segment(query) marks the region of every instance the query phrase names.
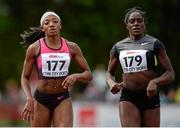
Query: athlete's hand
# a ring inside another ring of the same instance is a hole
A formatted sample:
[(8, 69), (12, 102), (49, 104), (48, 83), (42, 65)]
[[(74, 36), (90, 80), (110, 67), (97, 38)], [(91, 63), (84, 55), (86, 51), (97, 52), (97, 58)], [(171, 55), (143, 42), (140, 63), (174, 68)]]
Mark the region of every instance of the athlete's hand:
[(119, 83), (113, 84), (115, 85), (110, 88), (111, 93), (116, 94), (123, 88), (123, 82)]
[(63, 88), (67, 89), (69, 87), (73, 86), (74, 84), (77, 80), (77, 76), (74, 74), (70, 74), (72, 75), (67, 76), (63, 82), (62, 83)]
[(147, 96), (150, 97), (155, 96), (157, 93), (157, 85), (155, 81), (156, 80), (151, 80), (148, 85), (147, 90)]
[(25, 106), (21, 114), (21, 118), (24, 120), (25, 120), (29, 121), (33, 119), (34, 107), (34, 103), (33, 99), (28, 99), (26, 102)]

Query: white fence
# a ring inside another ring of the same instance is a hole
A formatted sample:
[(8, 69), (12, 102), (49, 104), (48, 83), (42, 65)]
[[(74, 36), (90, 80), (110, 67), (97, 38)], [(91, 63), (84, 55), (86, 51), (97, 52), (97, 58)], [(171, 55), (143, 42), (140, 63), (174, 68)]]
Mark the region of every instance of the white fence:
[[(120, 125), (119, 117), (118, 104), (107, 103), (93, 102), (79, 102), (75, 101), (73, 102), (74, 116), (74, 126), (77, 127), (86, 126), (86, 127), (90, 126), (99, 127), (119, 127)], [(161, 127), (180, 127), (180, 105), (168, 104), (170, 105), (162, 105), (161, 108)]]

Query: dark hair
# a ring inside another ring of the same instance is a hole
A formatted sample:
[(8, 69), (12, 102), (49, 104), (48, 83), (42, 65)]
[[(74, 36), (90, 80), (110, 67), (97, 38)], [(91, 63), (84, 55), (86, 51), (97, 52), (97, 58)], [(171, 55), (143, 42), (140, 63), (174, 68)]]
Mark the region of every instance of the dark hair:
[(124, 22), (126, 25), (128, 23), (128, 19), (131, 13), (136, 12), (140, 13), (144, 19), (144, 22), (147, 23), (147, 21), (146, 12), (141, 9), (141, 7), (135, 7), (131, 8), (127, 10), (125, 15)]
[(31, 26), (30, 31), (24, 31), (24, 33), (20, 35), (22, 37), (23, 41), (19, 43), (22, 44), (24, 48), (26, 48), (31, 44), (38, 40), (39, 39), (43, 37), (45, 37), (45, 31), (44, 33), (41, 29), (41, 27), (32, 27)]

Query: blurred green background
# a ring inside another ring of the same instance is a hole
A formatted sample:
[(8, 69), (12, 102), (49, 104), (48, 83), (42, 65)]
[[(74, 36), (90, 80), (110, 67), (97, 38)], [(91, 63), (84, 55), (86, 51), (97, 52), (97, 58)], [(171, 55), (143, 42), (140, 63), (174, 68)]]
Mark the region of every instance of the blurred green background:
[[(180, 44), (180, 40), (179, 36), (180, 32), (180, 18), (178, 14), (180, 11), (180, 2), (177, 0), (158, 0), (154, 1), (132, 0), (105, 0), (103, 1), (97, 0), (31, 0), (0, 0), (0, 58), (1, 62), (0, 67), (0, 87), (3, 91), (4, 87), (3, 86), (7, 78), (15, 78), (20, 80), (20, 76), (22, 68), (22, 64), (24, 59), (25, 51), (19, 43), (22, 41), (20, 34), (24, 32), (24, 30), (29, 30), (29, 27), (39, 26), (39, 21), (43, 13), (47, 10), (53, 10), (59, 14), (62, 20), (62, 30), (61, 35), (68, 39), (77, 43), (81, 48), (88, 62), (92, 71), (96, 65), (101, 63), (107, 66), (109, 57), (109, 51), (114, 43), (126, 37), (127, 35), (127, 31), (123, 21), (125, 12), (129, 8), (136, 6), (141, 6), (146, 12), (149, 19), (146, 28), (147, 33), (156, 37), (160, 39), (165, 45), (169, 56), (176, 73), (176, 79), (174, 85), (177, 85), (179, 82), (178, 76), (180, 75), (180, 62), (178, 58), (180, 55), (179, 48)], [(74, 71), (76, 66), (72, 66), (72, 70)]]
[[(146, 27), (146, 32), (151, 35), (161, 40), (165, 44), (167, 52), (176, 73), (176, 79), (171, 85), (163, 87), (163, 89), (176, 88), (179, 86), (180, 81), (179, 77), (180, 73), (180, 62), (178, 58), (180, 54), (179, 50), (180, 46), (180, 18), (178, 13), (180, 12), (180, 0), (151, 0), (147, 1), (143, 0), (77, 0), (0, 0), (0, 92), (3, 93), (5, 89), (6, 81), (10, 78), (16, 79), (20, 86), (20, 78), (25, 52), (20, 43), (22, 40), (20, 34), (29, 29), (29, 27), (39, 26), (39, 21), (43, 13), (48, 10), (52, 10), (60, 15), (62, 22), (62, 28), (61, 35), (69, 40), (76, 42), (80, 47), (91, 69), (94, 70), (96, 65), (102, 64), (107, 67), (109, 56), (109, 52), (114, 43), (126, 37), (128, 33), (127, 32), (126, 27), (123, 21), (126, 10), (134, 6), (141, 6), (146, 11), (148, 18), (148, 23)], [(71, 68), (72, 73), (77, 70), (77, 65), (72, 64)], [(80, 91), (82, 88), (78, 86), (74, 91)]]

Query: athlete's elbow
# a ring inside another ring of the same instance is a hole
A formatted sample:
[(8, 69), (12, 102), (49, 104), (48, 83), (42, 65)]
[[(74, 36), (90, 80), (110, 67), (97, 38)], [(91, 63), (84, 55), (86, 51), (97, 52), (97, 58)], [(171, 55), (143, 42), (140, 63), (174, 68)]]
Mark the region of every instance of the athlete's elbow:
[(77, 76), (77, 81), (87, 84), (88, 84), (92, 81), (93, 77), (91, 72), (87, 72), (83, 74)]
[(169, 74), (169, 81), (170, 83), (174, 81), (175, 79), (175, 75), (174, 71), (170, 71)]
[(171, 82), (173, 82), (175, 79), (175, 75), (174, 71), (172, 71), (170, 77)]
[(29, 75), (22, 73), (21, 77), (21, 81), (26, 81), (30, 79), (30, 75)]
[(88, 84), (92, 81), (93, 77), (91, 73), (90, 73), (87, 78), (86, 81), (87, 85)]

